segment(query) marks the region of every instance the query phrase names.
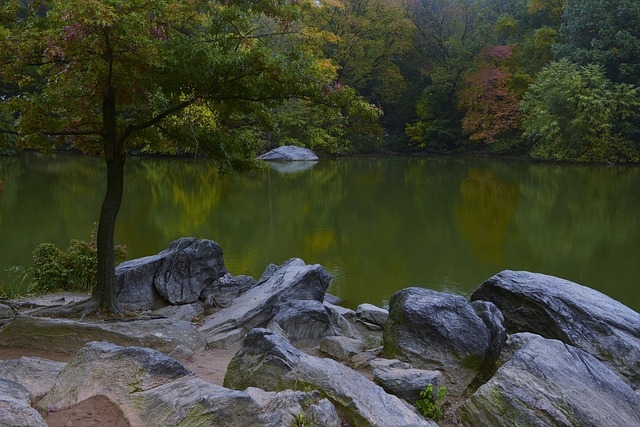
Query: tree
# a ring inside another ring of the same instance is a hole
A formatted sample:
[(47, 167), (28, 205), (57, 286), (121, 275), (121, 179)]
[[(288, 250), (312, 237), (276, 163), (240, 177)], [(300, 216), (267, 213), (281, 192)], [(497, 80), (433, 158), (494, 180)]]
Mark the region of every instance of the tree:
[(640, 84), (640, 2), (635, 0), (604, 1), (600, 0), (568, 0), (564, 9), (563, 22), (559, 31), (561, 42), (554, 46), (554, 51), (558, 58), (565, 58), (582, 65), (597, 64), (603, 67), (609, 79), (615, 82), (624, 82), (636, 85)]
[(4, 131), (21, 136), (22, 144), (50, 148), (53, 142), (69, 144), (85, 152), (102, 154), (107, 164), (107, 187), (100, 215), (97, 240), (98, 260), (98, 280), (87, 308), (117, 312), (113, 236), (123, 190), (123, 174), (128, 146), (156, 139), (171, 139), (203, 127), (201, 121), (190, 119), (197, 113), (206, 113), (205, 127), (214, 137), (200, 131), (201, 141), (215, 157), (227, 159), (231, 163), (246, 157), (256, 149), (240, 140), (229, 143), (234, 116), (251, 111), (265, 112), (280, 100), (294, 97), (323, 99), (327, 104), (336, 92), (330, 89), (336, 68), (300, 44), (302, 30), (294, 24), (303, 7), (312, 7), (309, 2), (269, 1), (143, 0), (59, 0), (35, 2), (13, 0), (3, 3), (0, 24), (2, 51), (0, 58), (0, 76), (4, 82), (17, 84), (21, 89), (20, 95), (1, 100), (4, 108), (16, 113), (18, 118), (14, 128)]
[(640, 103), (640, 89), (624, 83), (615, 84), (608, 80), (601, 66), (591, 65), (580, 67), (566, 60), (553, 62), (542, 70), (521, 101), (523, 120), (524, 137), (533, 142), (532, 155), (538, 158), (556, 160), (608, 162), (623, 162), (636, 161), (640, 158), (638, 148), (631, 137), (632, 128), (631, 121), (637, 120)]

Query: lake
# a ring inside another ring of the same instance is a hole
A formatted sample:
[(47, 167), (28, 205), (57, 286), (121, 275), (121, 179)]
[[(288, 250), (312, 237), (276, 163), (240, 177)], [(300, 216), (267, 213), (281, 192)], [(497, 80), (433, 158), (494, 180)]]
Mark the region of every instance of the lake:
[[(227, 269), (234, 275), (247, 274), (258, 278), (269, 263), (279, 264), (292, 257), (323, 265), (334, 277), (329, 291), (343, 298), (350, 308), (366, 302), (384, 306), (395, 291), (412, 285), (468, 295), (484, 280), (504, 269), (526, 270), (559, 276), (596, 289), (640, 312), (640, 168), (633, 166), (558, 165), (509, 160), (390, 157), (322, 160), (306, 170), (270, 169), (243, 174), (220, 175), (213, 163), (179, 159), (129, 159), (125, 172), (125, 194), (116, 229), (116, 242), (126, 244), (131, 259), (158, 253), (179, 237), (191, 236), (215, 240), (223, 247)], [(104, 166), (102, 160), (80, 157), (30, 157), (0, 158), (0, 179), (5, 187), (0, 195), (0, 271), (14, 265), (30, 265), (32, 250), (41, 242), (53, 242), (65, 249), (71, 239), (88, 240), (104, 194)]]

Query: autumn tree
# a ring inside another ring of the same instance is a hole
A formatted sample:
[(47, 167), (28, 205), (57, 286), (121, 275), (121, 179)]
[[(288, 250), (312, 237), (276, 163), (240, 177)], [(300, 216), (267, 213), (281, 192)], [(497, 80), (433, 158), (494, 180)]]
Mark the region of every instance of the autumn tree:
[(257, 148), (233, 136), (233, 118), (251, 111), (268, 114), (268, 107), (289, 98), (330, 100), (336, 93), (331, 88), (336, 68), (300, 45), (301, 35), (294, 24), (302, 8), (313, 6), (308, 2), (271, 1), (139, 0), (47, 0), (33, 2), (3, 1), (0, 14), (0, 77), (4, 82), (19, 85), (20, 95), (2, 98), (2, 108), (17, 119), (4, 133), (18, 135), (22, 144), (46, 148), (63, 143), (104, 157), (107, 167), (107, 187), (100, 215), (97, 240), (98, 260), (98, 280), (90, 300), (82, 309), (118, 312), (114, 268), (114, 231), (123, 193), (123, 174), (128, 148), (135, 144), (157, 139), (172, 139), (175, 144), (193, 143), (182, 138), (193, 130), (199, 132), (200, 142), (214, 157), (233, 163), (249, 157)]

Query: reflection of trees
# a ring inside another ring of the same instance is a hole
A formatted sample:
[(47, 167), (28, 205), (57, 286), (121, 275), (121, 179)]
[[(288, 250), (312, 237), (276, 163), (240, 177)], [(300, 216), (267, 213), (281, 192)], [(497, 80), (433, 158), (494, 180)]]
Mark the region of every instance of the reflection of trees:
[(471, 248), (478, 257), (494, 265), (499, 265), (504, 261), (505, 255), (504, 250), (508, 227), (512, 221), (518, 205), (518, 186), (512, 183), (500, 181), (495, 172), (489, 169), (469, 169), (469, 175), (460, 185), (461, 202), (456, 205), (455, 216), (459, 223), (461, 233), (468, 241)]

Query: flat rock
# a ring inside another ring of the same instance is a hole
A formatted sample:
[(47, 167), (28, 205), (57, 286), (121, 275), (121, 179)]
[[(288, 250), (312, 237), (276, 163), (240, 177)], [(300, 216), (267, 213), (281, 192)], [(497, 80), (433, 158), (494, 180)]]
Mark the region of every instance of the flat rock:
[(23, 357), (17, 359), (0, 361), (0, 378), (12, 381), (19, 384), (25, 388), (37, 399), (48, 393), (53, 386), (56, 378), (59, 373), (66, 365), (66, 363), (49, 360), (36, 357)]
[(352, 426), (391, 426), (398, 427), (437, 426), (432, 422), (424, 419), (400, 399), (385, 392), (382, 388), (368, 380), (362, 375), (331, 359), (323, 359), (308, 355), (296, 349), (283, 336), (266, 329), (253, 329), (245, 338), (242, 349), (236, 354), (229, 364), (224, 382), (226, 387), (241, 389), (252, 386), (268, 390), (307, 388), (318, 390), (331, 401)]
[(30, 392), (23, 386), (15, 382), (4, 379), (0, 379), (0, 426), (16, 427), (20, 426), (39, 427), (48, 427), (41, 415), (31, 406), (32, 397)]
[(258, 159), (266, 161), (317, 161), (318, 159), (317, 155), (312, 150), (305, 148), (294, 146), (283, 146), (274, 149), (258, 157)]
[(163, 319), (140, 320), (125, 322), (87, 322), (64, 319), (24, 316), (18, 316), (9, 324), (0, 330), (0, 347), (18, 347), (65, 353), (74, 353), (90, 341), (102, 340), (124, 345), (135, 345), (153, 348), (166, 353), (171, 352), (179, 343), (193, 350), (202, 350), (205, 346), (205, 341), (191, 323), (179, 320)]
[(640, 389), (640, 314), (607, 296), (597, 291), (566, 280), (551, 276), (523, 271), (512, 271), (506, 270), (492, 277), (483, 283), (472, 295), (471, 299), (489, 301), (495, 304), (504, 315), (508, 332), (530, 332), (552, 339), (557, 339), (587, 352), (623, 376), (634, 389)]
[(429, 384), (433, 385), (434, 390), (438, 390), (445, 382), (443, 375), (439, 372), (435, 371), (416, 369), (409, 363), (402, 362), (396, 359), (385, 359), (377, 358), (368, 362), (373, 374), (374, 382), (382, 386), (385, 391), (413, 404), (420, 398), (420, 394)]
[(506, 364), (499, 368), (493, 378), (483, 385), (459, 408), (458, 415), (467, 426), (478, 427), (506, 425), (531, 426), (591, 426), (595, 427), (634, 426), (640, 425), (640, 397), (615, 373), (588, 353), (559, 341), (540, 338), (531, 341), (514, 355)]
[(356, 311), (357, 318), (364, 322), (382, 327), (383, 327), (386, 322), (389, 315), (388, 310), (373, 305), (371, 304), (365, 303), (359, 305)]

